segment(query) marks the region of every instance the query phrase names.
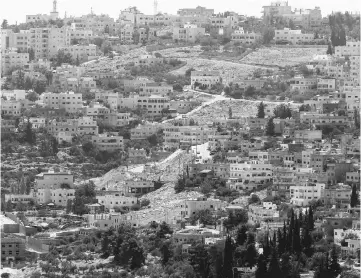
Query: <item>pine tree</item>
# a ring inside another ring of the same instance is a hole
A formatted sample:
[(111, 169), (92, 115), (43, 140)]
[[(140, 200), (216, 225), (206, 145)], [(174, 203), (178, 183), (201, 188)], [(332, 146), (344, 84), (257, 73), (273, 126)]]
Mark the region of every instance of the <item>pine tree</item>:
[(268, 269), (268, 277), (282, 277), (282, 272), (279, 265), (277, 254), (275, 250), (272, 250), (271, 257)]
[(223, 259), (222, 272), (222, 276), (225, 278), (232, 278), (233, 276), (233, 268), (232, 270), (233, 264), (233, 247), (232, 238), (228, 235), (225, 242), (224, 255)]
[(11, 200), (10, 199), (6, 202), (5, 211), (8, 212), (12, 212), (13, 210), (13, 206)]
[(268, 121), (266, 126), (265, 131), (266, 136), (273, 136), (275, 133), (275, 126), (273, 121), (273, 117), (271, 117)]
[(255, 237), (253, 233), (252, 232), (248, 232), (247, 235), (246, 245), (253, 244), (255, 244)]
[(351, 194), (350, 203), (351, 208), (352, 208), (356, 207), (359, 203), (358, 199), (359, 199), (357, 192), (357, 190), (356, 185), (353, 185)]
[(268, 277), (267, 268), (267, 263), (265, 258), (263, 254), (261, 254), (258, 259), (257, 264), (257, 268), (255, 272), (255, 278), (266, 278)]
[(338, 262), (338, 255), (336, 250), (336, 246), (334, 244), (333, 246), (330, 253), (330, 262), (329, 269), (330, 277), (332, 278), (336, 278), (341, 272), (341, 268), (339, 263)]
[(257, 118), (264, 118), (265, 116), (265, 110), (264, 112), (265, 107), (262, 101), (258, 106), (257, 108), (258, 108), (257, 114)]
[(258, 252), (255, 247), (255, 244), (253, 243), (249, 244), (248, 244), (246, 248), (246, 255), (245, 260), (248, 264), (249, 267), (253, 267), (257, 262)]
[(239, 247), (240, 246), (244, 244), (247, 238), (247, 232), (248, 230), (246, 225), (242, 225), (242, 226), (238, 228), (236, 238), (236, 243)]

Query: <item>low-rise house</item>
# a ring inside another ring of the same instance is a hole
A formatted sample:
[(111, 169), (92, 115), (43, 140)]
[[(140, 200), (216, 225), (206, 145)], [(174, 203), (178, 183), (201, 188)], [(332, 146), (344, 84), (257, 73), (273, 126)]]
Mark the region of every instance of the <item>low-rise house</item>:
[(1, 133), (3, 134), (15, 132), (16, 128), (15, 123), (16, 125), (16, 123), (15, 119), (1, 119)]
[(145, 139), (150, 136), (154, 134), (155, 134), (162, 129), (162, 125), (158, 124), (160, 123), (153, 122), (155, 123), (147, 123), (143, 125), (138, 125), (137, 127), (130, 129), (131, 139)]
[(124, 186), (124, 191), (127, 197), (128, 196), (136, 196), (148, 193), (154, 190), (154, 183), (153, 181), (145, 180), (126, 180)]
[(196, 26), (198, 25), (192, 24), (184, 24), (183, 26), (175, 27), (173, 27), (173, 40), (178, 41), (182, 41), (192, 43), (194, 43), (199, 39), (205, 35), (205, 28), (201, 27)]
[(143, 55), (134, 60), (134, 65), (137, 66), (150, 66), (158, 64), (163, 64), (164, 62), (164, 58), (158, 58), (152, 55)]
[(274, 39), (276, 42), (280, 41), (284, 41), (289, 42), (292, 44), (301, 44), (305, 42), (310, 42), (314, 40), (314, 35), (313, 33), (305, 34), (302, 33), (302, 30), (292, 30), (289, 28), (285, 28), (282, 30), (275, 30), (275, 35)]
[(155, 83), (145, 83), (147, 84), (143, 87), (141, 87), (139, 91), (140, 95), (146, 95), (148, 96), (152, 95), (169, 96), (173, 93), (173, 86), (165, 84), (158, 83), (154, 82)]
[(216, 163), (206, 163), (204, 164), (200, 163), (196, 163), (194, 164), (188, 164), (184, 166), (185, 170), (189, 176), (194, 178), (198, 176), (201, 172), (205, 170), (209, 170), (213, 172), (214, 177), (218, 177), (224, 179), (228, 179), (230, 175), (230, 164)]
[(308, 90), (312, 90), (317, 88), (317, 79), (315, 78), (308, 78), (300, 77), (296, 77), (290, 80), (290, 85), (291, 91), (295, 91), (297, 90), (301, 92), (307, 91)]
[(185, 114), (191, 111), (197, 104), (197, 103), (193, 101), (181, 100), (174, 100), (170, 101), (170, 109), (175, 109), (178, 113), (183, 114)]
[(2, 98), (6, 98), (8, 100), (18, 100), (25, 99), (26, 93), (26, 91), (24, 90), (2, 90), (1, 92), (1, 96)]
[(103, 121), (105, 125), (112, 127), (120, 127), (129, 125), (129, 124), (131, 120), (130, 113), (112, 113), (112, 112), (110, 113), (105, 115)]
[(178, 231), (173, 234), (173, 238), (176, 243), (189, 243), (193, 241), (199, 241), (204, 239), (208, 237), (214, 237), (218, 238), (221, 237), (220, 231), (212, 229), (202, 228), (201, 228), (197, 226), (191, 226)]
[(28, 204), (31, 202), (35, 202), (34, 192), (30, 192), (29, 194), (5, 194), (5, 202), (11, 201), (14, 204), (21, 202), (20, 203)]
[(62, 132), (58, 132), (55, 136), (55, 137), (57, 140), (59, 144), (61, 144), (65, 142), (70, 143), (72, 142), (73, 136), (71, 132), (67, 131), (60, 131)]
[(147, 153), (145, 149), (139, 149), (129, 148), (128, 150), (128, 154), (129, 160), (142, 160), (146, 159), (147, 155)]
[(186, 200), (181, 203), (179, 213), (182, 218), (188, 218), (195, 214), (198, 211), (207, 209), (212, 211), (217, 210), (219, 210), (225, 206), (223, 202), (217, 199), (209, 199), (205, 198), (201, 197), (203, 198), (198, 198), (195, 200)]
[(256, 43), (257, 41), (261, 39), (261, 34), (252, 32), (251, 33), (237, 32), (235, 31), (231, 36), (231, 40), (237, 42), (241, 42), (239, 43), (248, 45)]
[(332, 78), (317, 78), (317, 90), (321, 91), (326, 92), (334, 91), (336, 88), (336, 79)]
[(44, 93), (43, 96), (43, 101), (45, 106), (54, 109), (59, 109), (63, 108), (69, 113), (74, 113), (79, 112), (82, 108), (82, 94), (78, 93), (71, 92), (65, 93), (52, 93), (48, 92), (50, 93)]

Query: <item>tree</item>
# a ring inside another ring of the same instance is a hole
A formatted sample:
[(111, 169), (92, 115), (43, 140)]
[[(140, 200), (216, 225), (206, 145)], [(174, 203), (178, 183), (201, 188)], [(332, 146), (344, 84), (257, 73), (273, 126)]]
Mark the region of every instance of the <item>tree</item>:
[(202, 277), (206, 278), (209, 277), (210, 272), (211, 260), (205, 245), (201, 243), (190, 249), (190, 263), (193, 267), (197, 275), (197, 277)]
[(223, 258), (222, 273), (222, 277), (225, 278), (231, 278), (233, 277), (233, 273), (232, 269), (233, 265), (233, 244), (231, 236), (228, 235), (225, 242), (224, 254)]
[(160, 250), (162, 254), (162, 263), (164, 267), (168, 262), (172, 256), (172, 253), (170, 247), (170, 243), (171, 242), (167, 241), (166, 242), (165, 241), (160, 249)]
[(242, 226), (238, 228), (236, 236), (236, 244), (240, 246), (244, 244), (247, 238), (247, 233), (248, 229), (246, 225), (242, 225)]
[(339, 263), (338, 262), (338, 255), (336, 250), (336, 246), (334, 245), (333, 244), (330, 254), (330, 258), (329, 273), (331, 277), (332, 278), (336, 278), (341, 272), (341, 268)]
[(292, 112), (290, 108), (284, 104), (279, 104), (274, 110), (274, 116), (277, 118), (284, 119), (293, 117), (292, 116)]
[(265, 134), (268, 136), (273, 136), (275, 133), (275, 126), (273, 121), (273, 117), (272, 117), (268, 120), (265, 130)]
[(257, 114), (257, 118), (264, 118), (265, 116), (265, 110), (264, 112), (265, 107), (262, 101), (258, 106), (257, 109), (258, 109)]
[(246, 249), (246, 253), (245, 262), (249, 265), (247, 266), (253, 267), (257, 262), (258, 253), (255, 247), (255, 244), (253, 243), (251, 243), (247, 245)]
[(26, 99), (27, 99), (33, 102), (34, 102), (39, 99), (39, 97), (37, 93), (33, 91), (32, 91), (28, 93), (27, 92)]
[(257, 268), (255, 274), (255, 278), (265, 278), (269, 277), (267, 272), (267, 264), (266, 259), (263, 254), (261, 254), (258, 259), (257, 264)]
[(33, 86), (33, 82), (29, 76), (28, 75), (25, 79), (24, 88), (26, 90), (30, 90)]
[(262, 32), (262, 36), (263, 44), (269, 44), (274, 37), (275, 36), (275, 32), (272, 28), (268, 27), (266, 27)]
[(328, 48), (326, 54), (331, 55), (333, 54), (332, 46), (331, 43), (328, 43)]
[(351, 196), (350, 201), (350, 205), (352, 208), (356, 207), (359, 203), (359, 197), (357, 191), (356, 185), (354, 184), (352, 188)]
[(29, 48), (28, 51), (29, 56), (29, 60), (32, 61), (35, 59), (35, 52), (33, 48)]
[(11, 200), (10, 199), (6, 202), (5, 211), (10, 212), (14, 211), (13, 210), (13, 206)]
[(28, 117), (26, 128), (25, 131), (25, 136), (24, 141), (32, 145), (33, 144), (35, 144), (36, 140), (35, 134), (32, 129), (32, 125)]
[(36, 80), (33, 84), (33, 89), (36, 93), (41, 94), (45, 92), (46, 88), (46, 81), (42, 79), (40, 79)]
[(70, 198), (69, 200), (67, 200), (66, 208), (66, 212), (68, 215), (71, 211), (72, 213), (72, 201)]
[(232, 109), (230, 106), (229, 109), (228, 114), (230, 120), (232, 117)]
[(268, 277), (282, 277), (282, 272), (280, 268), (278, 260), (276, 251), (274, 249), (271, 254), (271, 257), (268, 269)]
[(8, 29), (8, 21), (5, 19), (4, 19), (1, 25), (1, 28), (4, 29)]

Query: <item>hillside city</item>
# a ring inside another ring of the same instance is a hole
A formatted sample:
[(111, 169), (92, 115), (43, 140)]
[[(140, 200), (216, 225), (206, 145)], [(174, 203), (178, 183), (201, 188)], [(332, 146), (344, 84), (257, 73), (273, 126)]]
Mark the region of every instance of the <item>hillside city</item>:
[(32, 278), (49, 277), (202, 278), (358, 278), (360, 274), (360, 14), (356, 11), (321, 14), (321, 7), (297, 8), (297, 2), (271, 2), (260, 8), (260, 17), (242, 15), (233, 10), (219, 13), (208, 7), (180, 8), (176, 15), (160, 13), (157, 0), (152, 15), (143, 14), (136, 6), (120, 10), (118, 19), (93, 11), (78, 18), (58, 9), (56, 0), (49, 3), (50, 14), (24, 15), (24, 22), (11, 25), (3, 18), (1, 31), (1, 277)]

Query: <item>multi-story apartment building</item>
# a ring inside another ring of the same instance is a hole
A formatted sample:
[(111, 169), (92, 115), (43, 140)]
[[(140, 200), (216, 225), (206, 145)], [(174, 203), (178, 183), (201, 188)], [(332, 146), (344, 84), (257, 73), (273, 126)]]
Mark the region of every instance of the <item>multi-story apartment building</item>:
[(158, 58), (152, 55), (143, 55), (134, 60), (134, 65), (137, 66), (150, 66), (158, 64), (162, 64), (164, 63), (164, 59), (160, 57), (161, 58)]
[(85, 116), (77, 120), (77, 134), (81, 136), (85, 136), (89, 137), (98, 135), (98, 126), (96, 121), (91, 117), (85, 117)]
[(11, 70), (15, 68), (23, 68), (29, 61), (29, 54), (27, 53), (7, 52), (2, 52), (1, 55), (1, 73), (6, 74)]
[(1, 97), (6, 98), (8, 100), (21, 100), (25, 99), (26, 93), (26, 91), (24, 90), (2, 90), (1, 95)]
[(121, 27), (119, 31), (119, 34), (121, 42), (127, 44), (132, 44), (133, 42), (134, 26), (132, 25), (126, 24), (126, 25)]
[(222, 82), (221, 79), (220, 75), (218, 71), (191, 71), (191, 86), (194, 87), (201, 85), (210, 88), (214, 85), (218, 84)]
[(216, 16), (211, 18), (210, 22), (211, 26), (211, 28), (219, 29), (223, 29), (223, 33), (226, 30), (236, 30), (234, 29), (238, 28), (238, 15), (236, 14), (232, 14), (226, 17), (222, 17)]
[(96, 197), (98, 201), (98, 203), (104, 206), (104, 207), (108, 209), (112, 209), (116, 207), (131, 207), (138, 203), (138, 198), (134, 197), (122, 196), (119, 194), (109, 194), (105, 192), (105, 194), (103, 195), (97, 195)]
[(335, 55), (336, 57), (349, 56), (360, 56), (360, 41), (356, 41), (350, 42), (350, 41), (345, 43), (347, 44), (344, 46), (336, 46), (335, 49)]
[(350, 202), (351, 192), (351, 188), (348, 186), (337, 186), (335, 187), (329, 187), (324, 190), (324, 195), (323, 200), (325, 204), (335, 205), (338, 208), (348, 208)]
[(31, 123), (31, 127), (35, 130), (37, 130), (41, 128), (45, 128), (46, 126), (46, 118), (44, 117), (24, 117), (20, 120), (19, 125), (19, 126), (23, 126), (22, 127), (26, 126), (29, 121)]
[(17, 115), (19, 116), (21, 114), (22, 104), (20, 100), (19, 101), (13, 100), (2, 100), (1, 103), (1, 114), (4, 115)]
[(214, 13), (214, 9), (208, 9), (204, 7), (198, 6), (195, 8), (191, 8), (179, 9), (177, 12), (178, 15), (183, 16), (204, 16), (211, 17)]
[(149, 118), (157, 118), (162, 117), (164, 112), (168, 110), (170, 106), (169, 103), (169, 98), (155, 95), (150, 95), (152, 96), (139, 96), (138, 101), (138, 107), (142, 109), (146, 112), (146, 117)]
[(291, 6), (288, 5), (288, 1), (275, 1), (270, 3), (272, 4), (270, 5), (261, 7), (263, 8), (263, 16), (264, 18), (272, 16), (282, 16), (286, 14), (290, 14), (292, 13), (292, 9)]
[(279, 41), (285, 41), (289, 42), (293, 44), (298, 44), (312, 41), (314, 38), (314, 34), (304, 34), (303, 35), (302, 30), (292, 30), (289, 28), (285, 28), (282, 30), (276, 30), (274, 40)]
[(353, 87), (355, 88), (345, 90), (345, 99), (348, 111), (354, 111), (354, 109), (359, 109), (360, 107), (360, 88), (359, 86), (357, 87)]
[(325, 184), (321, 183), (311, 183), (307, 182), (302, 184), (291, 186), (290, 185), (290, 190), (291, 204), (298, 206), (308, 206), (309, 202), (313, 200), (317, 201), (318, 200), (319, 200), (324, 196)]
[(84, 111), (85, 116), (99, 118), (104, 118), (110, 114), (111, 110), (108, 108), (97, 102), (91, 102), (89, 105), (89, 106), (84, 107), (83, 111)]
[(35, 189), (60, 189), (62, 184), (66, 184), (70, 187), (74, 187), (74, 180), (73, 175), (69, 172), (55, 172), (54, 170), (50, 170), (47, 172), (43, 172), (35, 176)]
[(189, 100), (171, 100), (170, 103), (170, 109), (174, 109), (175, 110), (179, 113), (181, 114), (185, 114), (191, 111), (197, 104), (197, 102)]
[(251, 183), (256, 184), (263, 184), (272, 180), (272, 164), (262, 163), (256, 160), (257, 161), (250, 161), (242, 163), (234, 164), (230, 164), (230, 176), (229, 181), (234, 184), (241, 186), (241, 187), (236, 189), (243, 189), (242, 185), (247, 185)]
[(155, 122), (151, 123), (149, 123), (142, 125), (138, 125), (137, 127), (130, 129), (131, 139), (145, 139), (150, 136), (154, 134), (155, 134), (162, 129), (162, 125), (159, 124)]
[(244, 44), (248, 45), (256, 43), (261, 37), (261, 34), (256, 33), (252, 32), (250, 33), (246, 33), (242, 31), (235, 31), (231, 36), (232, 41), (239, 42), (242, 44)]
[(63, 108), (69, 113), (75, 113), (81, 110), (82, 108), (82, 94), (78, 93), (71, 92), (65, 93), (52, 93), (48, 92), (50, 93), (44, 93), (43, 101), (45, 105), (45, 106), (49, 107), (53, 109), (59, 109)]
[(335, 91), (336, 87), (336, 79), (332, 78), (317, 78), (317, 90), (325, 92)]
[(172, 126), (164, 128), (164, 148), (169, 150), (176, 149), (180, 147), (184, 147), (186, 148), (195, 145), (203, 144), (208, 141), (208, 135), (215, 134), (215, 130), (206, 127), (200, 126)]
[(140, 91), (140, 95), (146, 95), (150, 96), (151, 95), (170, 96), (173, 92), (173, 86), (167, 85), (168, 84), (154, 83), (146, 83), (146, 85), (145, 86), (140, 88), (139, 93)]
[(122, 150), (124, 147), (124, 141), (122, 136), (118, 136), (111, 134), (98, 134), (100, 135), (92, 136), (92, 141), (94, 145), (96, 145), (99, 150), (111, 152)]
[(189, 177), (196, 178), (201, 172), (206, 170), (209, 171), (209, 170), (213, 172), (213, 177), (218, 177), (224, 179), (228, 179), (230, 176), (230, 164), (218, 163), (203, 163), (205, 164), (199, 163), (191, 163), (193, 164), (188, 164), (184, 166), (184, 170), (187, 174), (188, 175), (189, 173)]
[(262, 205), (252, 204), (248, 206), (248, 219), (254, 223), (258, 223), (262, 222), (267, 219), (271, 219), (277, 221), (279, 217), (279, 212), (277, 209), (277, 205), (272, 203), (273, 202), (262, 202)]
[(79, 59), (82, 61), (87, 61), (96, 57), (97, 55), (97, 46), (93, 44), (88, 44), (90, 45), (77, 45), (65, 46), (59, 47), (59, 50), (63, 50), (66, 53), (70, 53), (73, 59)]
[[(126, 180), (124, 184), (123, 191), (126, 197), (127, 196), (137, 196), (148, 193), (154, 190), (154, 182), (149, 180), (145, 180), (141, 179), (142, 180)], [(146, 150), (141, 150), (144, 151)]]
[(17, 260), (26, 258), (25, 257), (25, 240), (24, 240), (20, 238), (6, 237), (2, 237), (1, 240), (1, 260), (5, 260), (11, 258)]
[(21, 29), (19, 33), (15, 33), (10, 29), (5, 29), (1, 30), (1, 50), (3, 51), (7, 49), (15, 49), (22, 51), (27, 51), (29, 47), (30, 31), (28, 30), (22, 30)]
[(356, 184), (360, 182), (360, 170), (353, 172), (346, 172), (346, 182), (350, 184)]
[(202, 197), (195, 200), (186, 200), (180, 204), (180, 210), (175, 213), (179, 212), (181, 217), (184, 218), (188, 218), (195, 214), (198, 211), (207, 209), (212, 211), (219, 210), (225, 206), (225, 205), (222, 201), (215, 199), (209, 199)]
[(78, 120), (76, 119), (68, 119), (65, 121), (57, 121), (56, 119), (52, 119), (54, 120), (49, 121), (47, 127), (47, 131), (54, 136), (57, 136), (59, 132), (64, 132), (69, 133), (72, 135), (73, 135), (77, 134), (78, 124)]
[(322, 140), (322, 130), (295, 130), (294, 133), (294, 138), (296, 142), (312, 142), (315, 140)]
[(296, 77), (290, 80), (290, 85), (291, 91), (293, 91), (297, 90), (302, 92), (305, 91), (315, 89), (317, 88), (317, 79), (315, 78), (308, 78), (300, 77)]
[(13, 204), (22, 203), (27, 204), (31, 202), (35, 201), (35, 195), (33, 191), (31, 190), (32, 191), (28, 194), (5, 194), (5, 202), (11, 201)]
[(37, 203), (44, 204), (50, 203), (50, 202), (57, 206), (61, 206), (64, 207), (67, 205), (67, 201), (69, 200), (73, 200), (75, 197), (75, 189), (67, 188), (58, 188), (56, 189), (45, 188), (41, 189), (38, 189), (36, 193), (36, 197)]
[(173, 27), (173, 40), (178, 41), (186, 41), (184, 42), (194, 43), (198, 40), (205, 35), (205, 28), (201, 27), (196, 26), (198, 25), (192, 24), (184, 24), (183, 26), (175, 27)]
[(118, 127), (125, 126), (129, 124), (131, 120), (130, 113), (109, 113), (104, 116), (104, 124), (111, 127)]

